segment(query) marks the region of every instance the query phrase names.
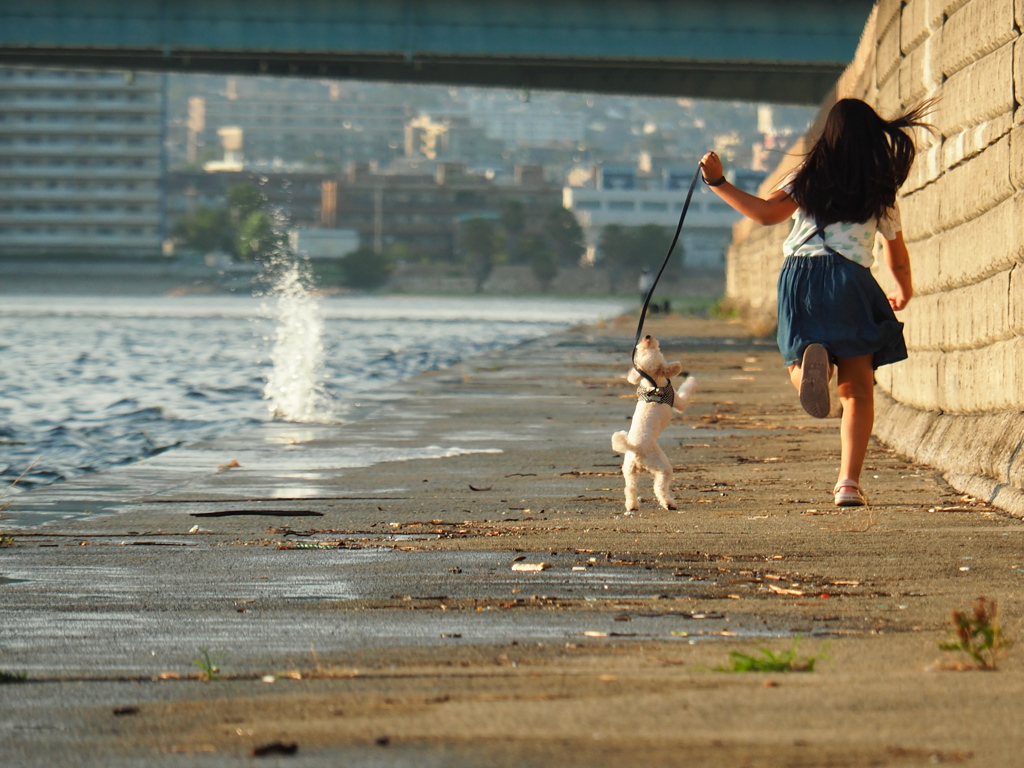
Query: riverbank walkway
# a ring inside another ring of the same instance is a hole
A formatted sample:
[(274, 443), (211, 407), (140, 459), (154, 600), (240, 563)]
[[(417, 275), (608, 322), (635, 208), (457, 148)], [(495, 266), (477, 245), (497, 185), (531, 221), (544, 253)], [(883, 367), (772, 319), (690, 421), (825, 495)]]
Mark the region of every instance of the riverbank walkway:
[[(640, 511), (624, 514), (620, 457), (610, 449), (611, 432), (627, 428), (636, 396), (626, 381), (635, 317), (560, 333), (419, 377), (368, 397), (341, 425), (266, 424), (247, 432), (174, 450), (131, 466), (4, 498), (0, 580), (0, 761), (11, 766), (231, 765), (269, 756), (286, 765), (409, 766), (750, 765), (1017, 765), (1024, 750), (1022, 651), (1010, 647), (994, 672), (973, 671), (965, 655), (938, 648), (953, 637), (950, 615), (983, 595), (997, 602), (1005, 635), (1021, 636), (1024, 523), (956, 493), (935, 473), (872, 443), (863, 480), (872, 506), (838, 510), (830, 498), (838, 461), (838, 419), (813, 420), (801, 411), (772, 339), (751, 338), (732, 322), (659, 316), (646, 326), (700, 383), (693, 403), (660, 437), (675, 469), (676, 512), (655, 507), (645, 478)], [(794, 649), (797, 671), (727, 672), (747, 656), (783, 662)]]

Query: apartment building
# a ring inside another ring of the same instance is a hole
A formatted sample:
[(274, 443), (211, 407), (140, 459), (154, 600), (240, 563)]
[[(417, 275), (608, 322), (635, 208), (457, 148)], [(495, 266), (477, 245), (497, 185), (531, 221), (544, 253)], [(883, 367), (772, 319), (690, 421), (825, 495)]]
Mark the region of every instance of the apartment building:
[(445, 116), (433, 117), (427, 114), (420, 114), (406, 123), (404, 149), (405, 156), (409, 158), (461, 162), (470, 167), (486, 167), (496, 165), (501, 159), (506, 147), (501, 141), (489, 138), (482, 129), (465, 116)]
[[(599, 263), (601, 254), (597, 252), (602, 227), (612, 224), (634, 227), (652, 224), (675, 230), (694, 171), (667, 169), (657, 178), (644, 177), (631, 167), (598, 168), (589, 186), (568, 186), (563, 189), (563, 205), (574, 213), (582, 226), (590, 255)], [(698, 182), (680, 238), (686, 266), (699, 269), (723, 269), (725, 251), (732, 236), (732, 226), (742, 217)]]
[(83, 258), (160, 257), (165, 234), (162, 137), (163, 133), (164, 91), (162, 76), (117, 72), (8, 68), (0, 68), (0, 258)]
[(379, 249), (402, 243), (416, 254), (442, 260), (451, 259), (455, 255), (458, 220), (475, 216), (498, 217), (506, 202), (513, 200), (523, 203), (528, 221), (540, 221), (551, 208), (560, 205), (561, 188), (546, 182), (541, 168), (529, 166), (517, 167), (511, 179), (503, 184), (469, 172), (462, 163), (437, 163), (433, 173), (379, 173), (368, 163), (352, 165), (345, 176), (338, 179), (330, 194), (331, 210), (324, 210), (324, 218), (334, 226), (358, 231), (362, 243)]
[(407, 108), (401, 104), (355, 102), (346, 100), (288, 98), (287, 93), (266, 97), (231, 98), (230, 92), (225, 96), (195, 96), (188, 101), (188, 161), (200, 160), (204, 149), (219, 155), (221, 144), (218, 131), (226, 127), (240, 128), (245, 138), (240, 152), (248, 163), (284, 162), (291, 163), (321, 160), (341, 168), (352, 162), (399, 157), (404, 151)]

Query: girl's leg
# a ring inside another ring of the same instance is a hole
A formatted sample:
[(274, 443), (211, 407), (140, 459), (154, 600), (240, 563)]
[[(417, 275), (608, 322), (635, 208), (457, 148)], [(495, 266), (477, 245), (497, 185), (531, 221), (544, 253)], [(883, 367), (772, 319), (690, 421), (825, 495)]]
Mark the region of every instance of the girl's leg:
[[(799, 392), (801, 386), (802, 372), (802, 368), (800, 364), (795, 364), (787, 367), (793, 387)], [(830, 382), (834, 371), (834, 367), (830, 362), (828, 377)]]
[(873, 426), (874, 410), (873, 394), (874, 384), (873, 355), (851, 358), (839, 358), (838, 363), (838, 395), (842, 405), (841, 440), (841, 465), (838, 481), (849, 479), (859, 483), (862, 468)]
[(801, 378), (801, 367), (798, 363), (788, 367), (789, 372), (792, 384), (797, 391), (799, 391)]

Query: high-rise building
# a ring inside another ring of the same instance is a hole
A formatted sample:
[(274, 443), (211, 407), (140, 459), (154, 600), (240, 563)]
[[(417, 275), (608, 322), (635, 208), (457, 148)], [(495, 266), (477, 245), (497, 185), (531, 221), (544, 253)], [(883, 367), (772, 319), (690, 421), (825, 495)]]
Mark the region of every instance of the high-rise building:
[(291, 97), (287, 94), (261, 97), (232, 98), (230, 89), (227, 95), (192, 96), (188, 105), (187, 161), (194, 162), (201, 159), (202, 149), (211, 150), (219, 157), (222, 139), (218, 131), (226, 127), (241, 128), (244, 139), (240, 152), (248, 164), (295, 163), (327, 163), (343, 169), (349, 162), (377, 160), (382, 161), (402, 155), (407, 108), (401, 104), (354, 102), (350, 100)]
[(495, 165), (501, 161), (505, 147), (502, 142), (487, 137), (483, 130), (465, 116), (443, 116), (436, 118), (424, 113), (406, 122), (404, 149), (406, 157), (461, 162), (470, 167), (485, 167)]
[(532, 100), (529, 94), (481, 89), (466, 89), (465, 109), (468, 116), (474, 124), (483, 128), (487, 136), (499, 140), (510, 147), (543, 147), (559, 145), (575, 146), (584, 140), (586, 133), (586, 113), (582, 110), (565, 108), (559, 101), (559, 96), (539, 94)]
[(512, 178), (502, 183), (471, 172), (462, 163), (437, 163), (433, 173), (380, 173), (368, 163), (354, 164), (330, 188), (330, 200), (335, 209), (323, 211), (323, 220), (333, 222), (337, 227), (358, 232), (362, 243), (379, 250), (402, 243), (415, 255), (436, 260), (453, 260), (457, 249), (457, 232), (461, 221), (470, 218), (499, 218), (506, 205), (513, 201), (522, 204), (528, 229), (532, 223), (542, 222), (549, 210), (560, 205), (561, 188), (546, 182), (541, 168), (517, 168)]
[[(591, 186), (568, 186), (563, 189), (563, 205), (575, 214), (583, 229), (590, 259), (600, 261), (599, 245), (603, 228), (608, 225), (631, 227), (654, 225), (664, 227), (668, 233), (677, 225), (693, 173), (689, 168), (665, 168), (660, 179), (641, 178), (634, 168), (619, 166), (596, 169)], [(732, 227), (742, 217), (701, 184), (697, 185), (680, 238), (686, 266), (693, 269), (719, 270), (723, 267), (725, 253), (732, 236)]]
[(163, 189), (164, 167), (162, 143), (164, 91), (162, 75), (115, 72), (0, 68), (0, 257), (116, 258), (161, 256), (165, 233)]

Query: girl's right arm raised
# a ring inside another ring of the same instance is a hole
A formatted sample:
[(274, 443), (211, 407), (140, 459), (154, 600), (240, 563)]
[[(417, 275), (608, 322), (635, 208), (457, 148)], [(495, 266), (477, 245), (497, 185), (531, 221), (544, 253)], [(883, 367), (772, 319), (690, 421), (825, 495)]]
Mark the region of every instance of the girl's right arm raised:
[(738, 212), (762, 225), (771, 225), (781, 223), (791, 216), (797, 209), (796, 204), (785, 190), (777, 190), (766, 199), (748, 193), (725, 180), (721, 161), (714, 152), (707, 152), (700, 162), (703, 179), (717, 195)]

